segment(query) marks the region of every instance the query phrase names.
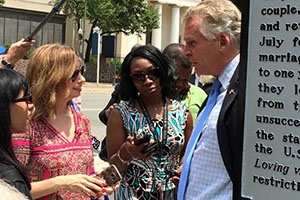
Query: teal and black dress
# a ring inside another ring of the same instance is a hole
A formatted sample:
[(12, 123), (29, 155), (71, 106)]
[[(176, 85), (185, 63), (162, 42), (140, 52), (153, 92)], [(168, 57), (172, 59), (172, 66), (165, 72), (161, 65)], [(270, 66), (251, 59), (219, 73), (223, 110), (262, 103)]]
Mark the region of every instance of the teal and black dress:
[[(157, 200), (161, 199), (172, 200), (176, 199), (177, 193), (175, 186), (170, 179), (172, 172), (179, 167), (180, 155), (183, 155), (182, 150), (185, 142), (184, 131), (186, 124), (188, 113), (188, 108), (183, 102), (179, 102), (175, 100), (171, 100), (171, 106), (168, 112), (168, 129), (166, 139), (167, 139), (162, 151), (156, 151), (150, 155), (150, 159), (132, 159), (127, 171), (124, 172), (120, 187), (117, 191), (117, 200), (135, 200), (133, 199)], [(138, 134), (147, 134), (151, 135), (151, 140), (156, 140), (154, 136), (151, 132), (146, 119), (142, 113), (141, 113), (135, 108), (133, 103), (128, 101), (124, 101), (117, 106), (120, 111), (124, 122), (124, 126), (128, 135), (134, 136)], [(162, 137), (163, 123), (163, 118), (159, 119), (153, 119), (152, 121), (161, 142)]]

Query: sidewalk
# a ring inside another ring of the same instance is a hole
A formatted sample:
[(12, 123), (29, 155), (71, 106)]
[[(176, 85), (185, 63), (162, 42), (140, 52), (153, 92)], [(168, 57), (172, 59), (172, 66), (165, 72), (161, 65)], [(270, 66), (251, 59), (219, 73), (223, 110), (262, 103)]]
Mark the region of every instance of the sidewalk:
[(99, 154), (99, 150), (93, 150), (94, 152), (94, 163), (95, 171), (98, 172), (102, 171), (102, 170), (108, 166), (109, 166), (109, 163), (104, 161), (100, 159)]
[(92, 82), (85, 82), (82, 88), (82, 92), (87, 93), (112, 93), (114, 91), (114, 87), (112, 83), (97, 83), (99, 84)]
[[(114, 90), (114, 85), (113, 87), (112, 83), (99, 83), (99, 84), (91, 82), (86, 82), (82, 87), (82, 93), (107, 93), (111, 94)], [(99, 152), (100, 146), (98, 150), (93, 149), (94, 157), (94, 167), (96, 172), (100, 172), (109, 165), (109, 163), (104, 161), (99, 158)], [(114, 194), (113, 194), (109, 196), (109, 200), (114, 200)], [(103, 199), (102, 197), (101, 199)]]
[[(82, 93), (112, 93), (114, 90), (114, 86), (111, 84), (113, 83), (97, 83), (99, 84), (92, 82), (85, 82), (82, 88)], [(100, 171), (109, 165), (108, 162), (106, 162), (100, 159), (98, 153), (99, 155), (99, 150), (94, 150), (94, 163), (95, 169), (96, 171)]]
[[(110, 83), (97, 83), (99, 84), (92, 82), (85, 82), (82, 88), (82, 93), (112, 93), (114, 90), (114, 86)], [(99, 150), (94, 150), (94, 162), (95, 170), (98, 171), (102, 171), (102, 169), (108, 166), (108, 163), (103, 161), (99, 158)]]

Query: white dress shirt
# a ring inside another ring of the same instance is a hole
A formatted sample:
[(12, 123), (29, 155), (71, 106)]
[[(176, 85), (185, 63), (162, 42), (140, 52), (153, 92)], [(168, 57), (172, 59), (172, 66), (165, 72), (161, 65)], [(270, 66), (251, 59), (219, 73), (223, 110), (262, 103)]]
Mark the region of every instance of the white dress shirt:
[[(202, 131), (202, 135), (196, 146), (191, 162), (190, 170), (187, 189), (185, 195), (185, 200), (202, 200), (211, 199), (232, 200), (232, 194), (233, 186), (224, 164), (219, 147), (217, 135), (217, 121), (230, 81), (239, 62), (239, 55), (237, 55), (225, 68), (218, 78), (221, 83), (220, 93), (218, 97), (217, 102), (209, 116)], [(201, 112), (198, 118), (201, 116)]]

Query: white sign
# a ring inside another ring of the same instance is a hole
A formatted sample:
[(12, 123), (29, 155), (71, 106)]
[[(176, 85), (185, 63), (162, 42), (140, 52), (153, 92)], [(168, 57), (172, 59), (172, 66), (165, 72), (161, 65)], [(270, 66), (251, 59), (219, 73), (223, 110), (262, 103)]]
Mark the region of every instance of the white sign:
[(275, 199), (300, 199), (300, 1), (294, 0), (250, 0), (249, 12), (248, 52), (246, 86), (244, 125), (243, 163), (242, 174), (242, 196), (252, 199), (264, 200)]

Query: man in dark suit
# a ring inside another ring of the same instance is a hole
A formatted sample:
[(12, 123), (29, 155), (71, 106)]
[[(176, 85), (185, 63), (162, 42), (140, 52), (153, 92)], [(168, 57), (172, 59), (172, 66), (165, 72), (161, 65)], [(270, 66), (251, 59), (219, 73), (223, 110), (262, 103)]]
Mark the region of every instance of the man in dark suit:
[[(220, 89), (215, 89), (218, 93), (217, 100), (210, 112), (205, 113), (205, 109), (200, 114), (185, 152), (179, 185), (178, 194), (178, 200), (207, 199), (240, 199), (240, 193), (241, 151), (242, 147), (236, 130), (238, 85), (238, 74), (241, 18), (241, 14), (237, 7), (229, 0), (205, 0), (187, 10), (184, 16), (184, 39), (186, 43), (184, 52), (193, 64), (198, 74), (211, 75), (217, 78), (216, 82), (222, 83)], [(207, 120), (204, 120), (203, 127), (199, 122), (204, 115), (208, 116)]]

